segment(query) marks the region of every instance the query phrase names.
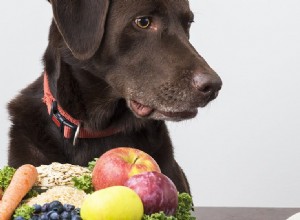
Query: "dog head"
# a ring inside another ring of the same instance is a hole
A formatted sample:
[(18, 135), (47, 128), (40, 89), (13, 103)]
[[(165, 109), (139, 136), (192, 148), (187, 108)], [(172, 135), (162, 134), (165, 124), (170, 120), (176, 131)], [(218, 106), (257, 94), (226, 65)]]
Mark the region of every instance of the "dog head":
[(198, 53), (189, 41), (189, 30), (194, 18), (187, 0), (71, 0), (51, 0), (55, 23), (64, 41), (65, 49), (63, 45), (64, 61), (73, 65), (80, 63), (81, 68), (98, 78), (106, 82), (116, 100), (125, 100), (132, 113), (139, 118), (149, 118), (161, 120), (172, 120), (176, 121), (194, 117), (197, 113), (197, 108), (206, 106), (212, 100), (216, 98), (221, 87), (222, 83), (221, 79)]

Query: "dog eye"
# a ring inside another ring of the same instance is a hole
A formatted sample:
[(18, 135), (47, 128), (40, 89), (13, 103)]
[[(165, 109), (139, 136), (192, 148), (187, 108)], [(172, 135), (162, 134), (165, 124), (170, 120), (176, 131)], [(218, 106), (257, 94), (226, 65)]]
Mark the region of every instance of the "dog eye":
[(135, 23), (139, 28), (146, 29), (150, 26), (152, 22), (150, 17), (140, 17), (135, 19)]

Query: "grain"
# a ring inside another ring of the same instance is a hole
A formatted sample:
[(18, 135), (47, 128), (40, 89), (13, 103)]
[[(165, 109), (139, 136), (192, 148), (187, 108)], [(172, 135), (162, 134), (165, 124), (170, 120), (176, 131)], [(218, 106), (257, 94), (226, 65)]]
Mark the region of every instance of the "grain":
[(49, 203), (55, 200), (59, 201), (63, 204), (71, 204), (75, 206), (76, 207), (80, 208), (82, 203), (85, 198), (87, 194), (84, 191), (76, 189), (76, 188), (68, 186), (55, 186), (55, 187), (48, 189), (46, 192), (42, 193), (36, 197), (30, 199), (26, 201), (26, 205), (27, 204), (31, 206), (35, 204), (38, 204), (42, 205), (46, 203)]
[(35, 185), (38, 186), (43, 186), (47, 187), (56, 186), (73, 186), (72, 178), (75, 177), (79, 177), (85, 175), (91, 175), (91, 171), (87, 168), (75, 165), (67, 164), (62, 164), (55, 162), (49, 165), (42, 165), (38, 167), (37, 168), (38, 174), (38, 179)]

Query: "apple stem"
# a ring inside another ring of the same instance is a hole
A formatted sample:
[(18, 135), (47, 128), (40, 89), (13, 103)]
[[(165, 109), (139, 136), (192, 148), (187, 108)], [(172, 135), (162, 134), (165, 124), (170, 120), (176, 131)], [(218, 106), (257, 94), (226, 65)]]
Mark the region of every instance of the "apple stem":
[(134, 165), (136, 162), (139, 158), (140, 157), (136, 157), (134, 161), (133, 162)]

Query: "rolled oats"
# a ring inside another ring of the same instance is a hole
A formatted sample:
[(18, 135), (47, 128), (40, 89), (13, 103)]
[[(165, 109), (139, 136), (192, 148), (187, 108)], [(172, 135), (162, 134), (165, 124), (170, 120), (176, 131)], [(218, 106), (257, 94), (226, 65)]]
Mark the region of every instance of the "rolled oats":
[(42, 193), (36, 197), (30, 199), (26, 201), (26, 205), (27, 204), (31, 206), (35, 204), (39, 204), (41, 205), (47, 203), (49, 203), (55, 200), (59, 201), (63, 204), (70, 204), (75, 206), (76, 207), (81, 207), (81, 205), (83, 201), (87, 195), (84, 191), (76, 189), (76, 188), (68, 186), (55, 186), (55, 187), (48, 189), (46, 192)]
[(49, 165), (42, 165), (38, 167), (37, 166), (38, 175), (39, 173), (38, 180), (36, 183), (36, 186), (42, 186), (46, 187), (57, 186), (73, 186), (72, 178), (75, 177), (79, 177), (85, 175), (91, 175), (91, 171), (87, 168), (75, 165), (67, 164), (62, 164), (55, 162)]

